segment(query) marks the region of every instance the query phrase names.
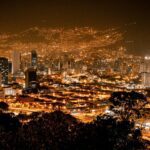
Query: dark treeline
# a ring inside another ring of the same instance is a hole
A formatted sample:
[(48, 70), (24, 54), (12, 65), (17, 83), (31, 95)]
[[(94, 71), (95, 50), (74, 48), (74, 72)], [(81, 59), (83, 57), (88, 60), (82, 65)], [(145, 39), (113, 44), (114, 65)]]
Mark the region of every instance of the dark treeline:
[[(137, 99), (145, 103), (147, 101), (143, 95), (138, 95), (138, 93), (133, 92), (127, 93), (123, 92), (121, 93), (114, 93), (109, 100), (112, 104), (109, 111), (113, 111), (116, 115), (104, 115), (98, 116), (93, 122), (89, 123), (83, 123), (71, 116), (60, 111), (56, 111), (52, 113), (34, 113), (28, 116), (21, 114), (16, 116), (5, 111), (1, 111), (0, 116), (0, 149), (3, 150), (146, 150), (147, 143), (141, 139), (141, 135), (142, 137), (141, 130), (135, 127), (134, 117), (139, 117), (139, 114), (140, 107), (135, 107), (135, 103), (128, 102), (130, 96), (133, 102), (136, 98), (136, 106), (139, 104), (141, 107), (141, 103), (137, 103)], [(126, 107), (130, 113), (129, 112), (128, 116), (126, 111), (119, 112), (116, 108), (120, 106), (121, 107)], [(21, 123), (28, 119), (30, 121), (26, 123)], [(133, 113), (137, 113), (138, 115), (133, 115), (131, 109), (133, 110)], [(125, 105), (123, 101), (126, 101), (126, 105)], [(118, 99), (122, 100), (119, 103)]]

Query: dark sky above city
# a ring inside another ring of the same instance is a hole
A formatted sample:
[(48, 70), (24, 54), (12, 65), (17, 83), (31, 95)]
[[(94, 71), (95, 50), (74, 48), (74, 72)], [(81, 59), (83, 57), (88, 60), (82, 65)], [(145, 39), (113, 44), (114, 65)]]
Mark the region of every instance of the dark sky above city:
[(112, 27), (121, 27), (122, 31), (127, 31), (126, 38), (129, 46), (135, 53), (150, 54), (150, 0), (0, 0), (0, 32), (18, 32), (33, 26), (56, 27), (73, 27), (78, 26), (82, 27), (85, 26), (89, 26), (101, 29)]

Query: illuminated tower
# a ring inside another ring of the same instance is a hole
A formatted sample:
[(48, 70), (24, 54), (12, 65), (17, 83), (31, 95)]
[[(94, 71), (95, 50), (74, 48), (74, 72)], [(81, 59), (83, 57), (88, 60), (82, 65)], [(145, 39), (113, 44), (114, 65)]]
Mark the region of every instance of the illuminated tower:
[(0, 72), (1, 80), (1, 84), (8, 84), (8, 68), (9, 70), (8, 65), (8, 59), (4, 57), (0, 57)]
[(20, 68), (21, 62), (20, 64), (21, 60), (20, 62), (21, 58), (20, 52), (16, 51), (13, 51), (12, 54), (12, 73), (13, 75), (17, 73), (20, 69)]
[(142, 85), (145, 87), (150, 87), (150, 57), (145, 57), (144, 61), (141, 63), (140, 70), (141, 75), (142, 79)]
[(141, 74), (143, 72), (150, 72), (150, 57), (145, 57), (143, 61), (140, 66), (140, 70)]
[(25, 72), (25, 84), (26, 88), (30, 87), (30, 83), (34, 81), (37, 81), (37, 78), (36, 69), (32, 68), (28, 68)]
[(32, 51), (31, 52), (31, 66), (36, 68), (37, 66), (37, 54), (35, 50), (34, 50)]

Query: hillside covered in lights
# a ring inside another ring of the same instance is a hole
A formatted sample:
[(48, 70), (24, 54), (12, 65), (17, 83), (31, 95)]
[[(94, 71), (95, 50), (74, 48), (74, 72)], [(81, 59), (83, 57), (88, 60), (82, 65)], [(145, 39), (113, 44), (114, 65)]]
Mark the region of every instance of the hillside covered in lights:
[(87, 27), (81, 28), (66, 29), (60, 28), (54, 28), (56, 29), (48, 28), (42, 28), (34, 27), (21, 32), (17, 34), (5, 33), (1, 33), (0, 36), (0, 52), (3, 52), (4, 55), (9, 56), (11, 51), (13, 50), (17, 50), (22, 52), (26, 52), (32, 49), (36, 49), (39, 53), (46, 54), (49, 52), (62, 53), (66, 52), (71, 53), (81, 53), (81, 55), (92, 51), (99, 51), (106, 54), (108, 52), (118, 50), (121, 46), (125, 45), (123, 43), (123, 33), (117, 29), (113, 28), (102, 31)]

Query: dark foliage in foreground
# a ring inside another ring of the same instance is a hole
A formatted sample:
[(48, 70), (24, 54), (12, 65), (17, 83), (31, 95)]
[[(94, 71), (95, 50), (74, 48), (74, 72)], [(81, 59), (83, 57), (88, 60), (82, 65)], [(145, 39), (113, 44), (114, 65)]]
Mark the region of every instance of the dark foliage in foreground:
[(127, 119), (127, 120), (131, 118), (139, 118), (141, 117), (141, 113), (140, 112), (147, 103), (147, 101), (146, 96), (140, 93), (138, 93), (133, 91), (131, 92), (116, 92), (112, 93), (111, 98), (110, 96), (109, 100), (112, 104), (112, 105), (111, 109), (122, 118)]
[(8, 106), (9, 107), (7, 103), (3, 102), (0, 102), (0, 110), (8, 110)]
[(110, 117), (106, 116), (98, 117), (94, 122), (87, 124), (82, 123), (77, 121), (76, 119), (69, 115), (58, 111), (49, 114), (48, 113), (38, 114), (36, 118), (35, 117), (28, 123), (24, 125), (20, 124), (18, 119), (10, 114), (6, 114), (0, 113), (0, 150), (11, 150), (15, 149), (22, 150), (42, 150), (40, 149), (47, 150), (93, 150), (100, 150), (98, 149), (105, 150), (145, 150), (144, 145), (141, 139), (141, 134), (140, 130), (136, 130), (134, 127), (134, 122), (127, 121), (125, 120), (119, 121)]
[[(52, 113), (34, 113), (29, 116), (22, 114), (16, 116), (2, 112), (0, 112), (0, 149), (3, 150), (146, 150), (146, 145), (141, 139), (141, 133), (140, 129), (136, 129), (133, 119), (133, 115), (132, 110), (134, 110), (133, 112), (138, 112), (146, 101), (145, 97), (136, 93), (128, 93), (113, 93), (110, 99), (109, 99), (112, 104), (111, 109), (115, 113), (117, 117), (109, 115), (98, 116), (93, 122), (85, 124), (77, 120), (73, 117), (60, 111), (56, 111)], [(30, 120), (27, 124), (23, 124), (20, 122), (24, 120)], [(121, 107), (122, 109), (118, 109)]]

